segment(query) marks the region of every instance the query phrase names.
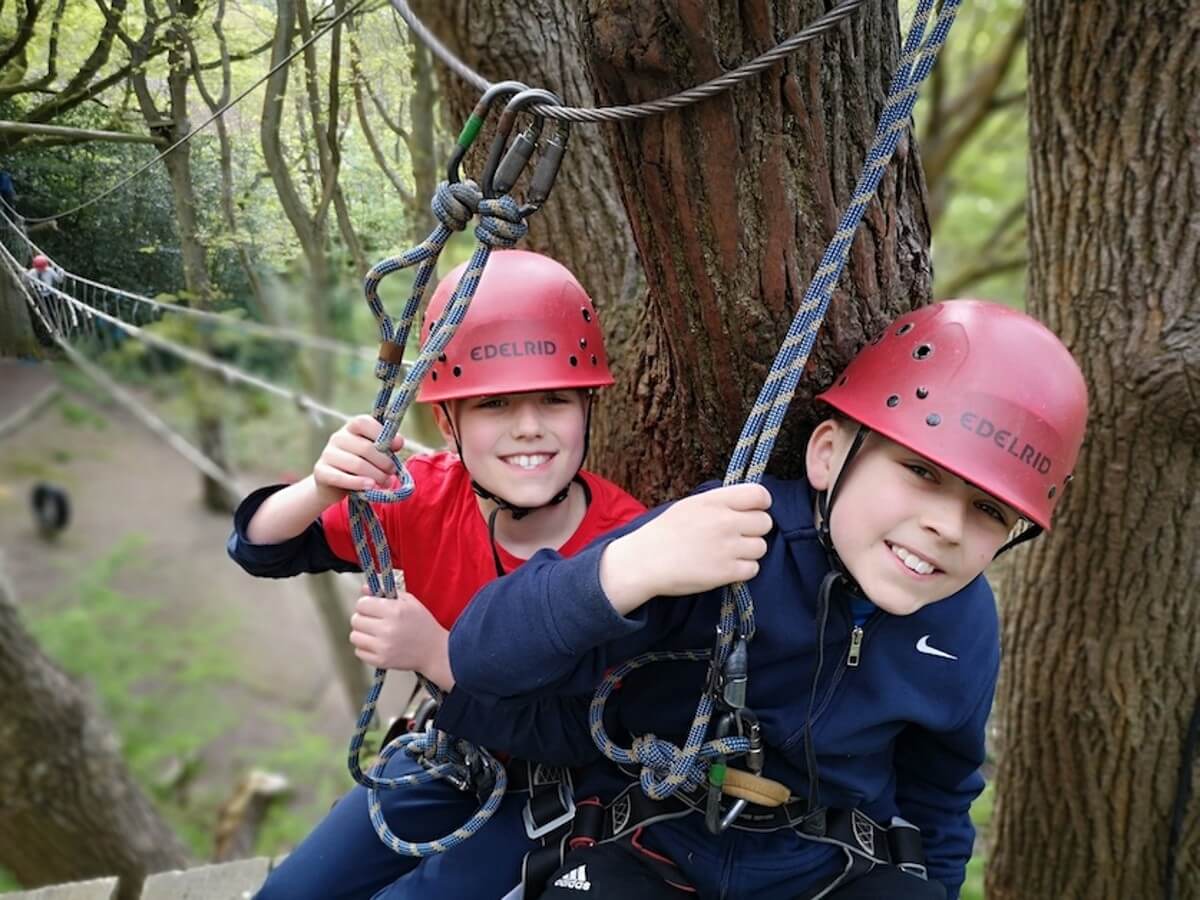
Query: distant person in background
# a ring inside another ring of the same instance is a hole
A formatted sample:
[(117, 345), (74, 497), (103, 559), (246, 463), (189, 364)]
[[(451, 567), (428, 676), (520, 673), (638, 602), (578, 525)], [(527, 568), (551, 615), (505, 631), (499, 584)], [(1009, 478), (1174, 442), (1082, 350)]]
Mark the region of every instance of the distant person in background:
[(14, 182), (10, 173), (4, 170), (0, 170), (0, 197), (9, 210), (15, 213), (15, 206), (17, 199)]
[(54, 266), (44, 254), (36, 254), (31, 261), (31, 268), (26, 271), (26, 277), (31, 281), (40, 286), (44, 285), (51, 288), (57, 288), (61, 282), (63, 277), (61, 270)]

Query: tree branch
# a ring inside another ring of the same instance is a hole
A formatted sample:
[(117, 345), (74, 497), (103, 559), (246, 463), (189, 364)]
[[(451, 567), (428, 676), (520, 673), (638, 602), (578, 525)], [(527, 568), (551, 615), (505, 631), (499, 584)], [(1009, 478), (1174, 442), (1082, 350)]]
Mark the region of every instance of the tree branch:
[(398, 175), (388, 164), (386, 157), (377, 139), (368, 117), (365, 103), (363, 85), (364, 77), (360, 65), (360, 53), (355, 35), (352, 31), (350, 40), (351, 48), (352, 85), (357, 115), (365, 140), (376, 163), (383, 172), (406, 205), (412, 205), (415, 196), (403, 183)]
[(1017, 53), (1025, 38), (1025, 20), (1022, 14), (1012, 26), (994, 57), (971, 76), (965, 89), (942, 110), (938, 131), (928, 130), (922, 141), (922, 157), (927, 183), (932, 191), (948, 170), (952, 161), (981, 126), (994, 107), (994, 100)]
[(25, 13), (19, 24), (17, 33), (12, 44), (5, 48), (0, 54), (0, 68), (2, 68), (22, 53), (32, 37), (34, 33), (36, 21), (40, 12), (41, 4), (36, 0), (25, 0)]
[(967, 288), (988, 277), (1023, 268), (1028, 264), (1028, 255), (981, 263), (975, 266), (969, 266), (954, 275), (938, 292), (944, 297), (951, 298), (960, 296)]

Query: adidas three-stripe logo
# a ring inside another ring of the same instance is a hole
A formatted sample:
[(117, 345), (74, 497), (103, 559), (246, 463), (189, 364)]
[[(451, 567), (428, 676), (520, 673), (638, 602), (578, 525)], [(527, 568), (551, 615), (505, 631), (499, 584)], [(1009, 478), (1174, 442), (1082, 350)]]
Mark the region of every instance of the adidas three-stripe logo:
[(590, 891), (591, 885), (587, 879), (586, 868), (584, 864), (569, 871), (555, 881), (553, 886), (558, 887), (581, 891)]

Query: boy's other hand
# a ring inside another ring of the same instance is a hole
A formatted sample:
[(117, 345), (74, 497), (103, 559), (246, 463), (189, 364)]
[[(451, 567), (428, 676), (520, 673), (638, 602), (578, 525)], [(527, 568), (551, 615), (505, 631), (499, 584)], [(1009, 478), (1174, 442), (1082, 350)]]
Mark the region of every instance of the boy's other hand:
[[(364, 414), (353, 418), (331, 436), (313, 468), (313, 477), (318, 489), (330, 505), (350, 493), (386, 486), (394, 471), (391, 461), (386, 455), (376, 450), (374, 445), (382, 430), (382, 425), (369, 415)], [(404, 445), (404, 437), (397, 434), (390, 446), (397, 453)]]
[(651, 521), (608, 545), (602, 557), (600, 568), (601, 585), (615, 609), (623, 615), (644, 604), (650, 597), (692, 595), (731, 583), (750, 580), (759, 573), (758, 561), (767, 551), (765, 536), (774, 524), (768, 512), (772, 500), (766, 488), (758, 484), (743, 484), (719, 488), (682, 499)]
[(419, 600), (409, 593), (401, 592), (395, 600), (371, 595), (366, 585), (350, 621), (351, 629), (349, 639), (355, 648), (355, 655), (372, 667), (420, 672), (445, 690), (452, 689), (453, 679), (449, 672), (448, 633)]

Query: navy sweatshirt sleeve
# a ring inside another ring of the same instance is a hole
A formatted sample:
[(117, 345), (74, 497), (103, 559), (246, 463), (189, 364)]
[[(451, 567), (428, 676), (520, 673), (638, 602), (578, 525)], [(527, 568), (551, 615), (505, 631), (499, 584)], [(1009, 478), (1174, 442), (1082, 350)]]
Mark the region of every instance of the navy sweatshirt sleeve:
[(920, 828), (929, 877), (945, 886), (948, 900), (957, 900), (965, 875), (966, 865), (972, 854), (975, 832), (969, 814), (970, 805), (983, 790), (984, 782), (980, 769), (985, 760), (985, 730), (992, 703), (996, 677), (994, 670), (978, 701), (961, 726), (950, 732), (935, 734), (912, 725), (900, 735), (895, 750), (896, 782), (896, 802), (902, 816)]
[(330, 571), (343, 572), (362, 571), (357, 564), (342, 559), (334, 554), (328, 545), (320, 521), (316, 520), (303, 532), (292, 539), (276, 544), (254, 544), (247, 539), (246, 530), (252, 518), (267, 497), (282, 489), (286, 485), (273, 485), (256, 490), (243, 499), (234, 514), (234, 529), (227, 542), (227, 554), (250, 574), (258, 577), (281, 578), (300, 574)]
[(451, 667), (457, 684), (476, 696), (490, 700), (551, 694), (580, 695), (591, 693), (609, 667), (642, 653), (686, 618), (691, 598), (653, 599), (624, 618), (616, 612), (600, 585), (599, 571), (600, 557), (608, 544), (663, 512), (663, 506), (601, 538), (570, 559), (548, 550), (540, 551), (515, 571), (482, 587), (451, 630), (449, 645)]
[(437, 727), (459, 737), (520, 758), (557, 766), (583, 766), (599, 758), (599, 753), (591, 737), (588, 725), (588, 712), (591, 696), (484, 701), (457, 686), (444, 699), (436, 718)]

